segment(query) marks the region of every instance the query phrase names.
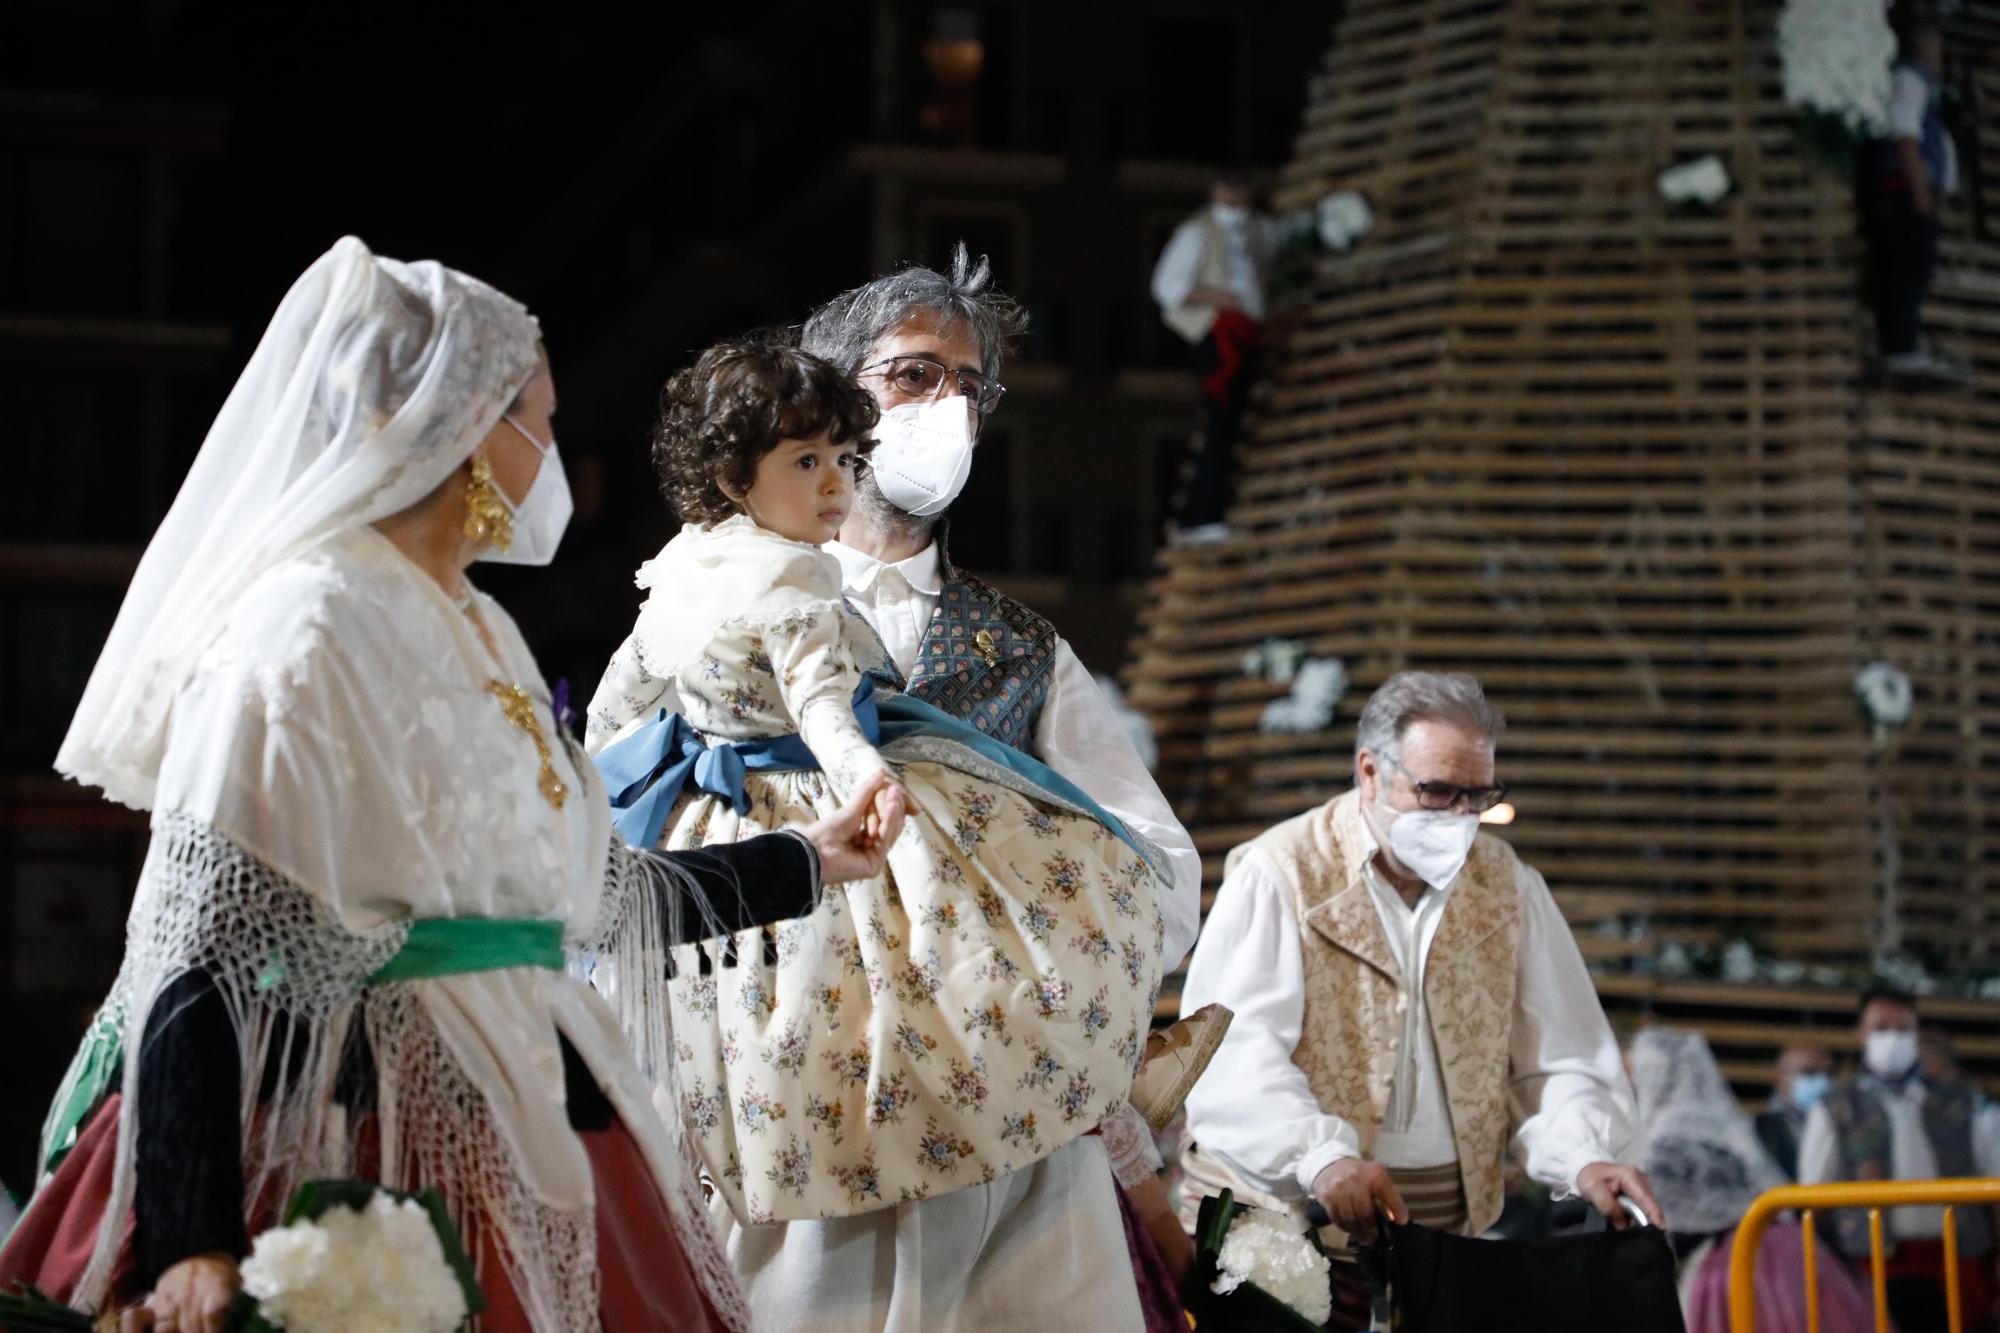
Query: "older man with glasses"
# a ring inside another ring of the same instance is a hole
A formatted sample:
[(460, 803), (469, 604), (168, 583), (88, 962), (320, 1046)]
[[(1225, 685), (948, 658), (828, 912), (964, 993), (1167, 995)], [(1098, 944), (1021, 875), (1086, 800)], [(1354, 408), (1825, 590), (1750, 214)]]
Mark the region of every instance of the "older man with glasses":
[[(1531, 1176), (1561, 1195), (1582, 1194), (1615, 1226), (1628, 1225), (1627, 1198), (1661, 1224), (1645, 1173), (1614, 1158), (1630, 1136), (1634, 1110), (1619, 1051), (1571, 933), (1541, 876), (1480, 823), (1504, 799), (1494, 762), (1503, 721), (1472, 676), (1409, 672), (1390, 677), (1364, 706), (1355, 751), (1356, 788), (1237, 847), (1189, 968), (1183, 1005), (1226, 1004), (1237, 1016), (1189, 1102), (1189, 1180), (1212, 1191), (1224, 1185), (1279, 1208), (1318, 1203), (1341, 1233), (1369, 1240), (1381, 1215), (1469, 1235), (1486, 1230), (1501, 1213), (1504, 1163), (1511, 1139)], [(1336, 1327), (1366, 1327), (1366, 1298), (1353, 1264), (1336, 1264)]]
[[(980, 432), (1004, 393), (999, 377), (1005, 344), (1025, 323), (1018, 306), (991, 286), (987, 262), (974, 264), (961, 245), (946, 273), (913, 265), (844, 293), (813, 314), (801, 332), (801, 346), (853, 375), (883, 410), (874, 449), (857, 480), (855, 507), (829, 551), (841, 562), (845, 597), (879, 634), (909, 693), (1048, 765), (1164, 854), (1173, 881), (1158, 897), (1163, 967), (1177, 966), (1199, 926), (1201, 859), (1093, 679), (1047, 619), (952, 563), (946, 546), (946, 515), (966, 482)], [(1087, 1134), (1023, 1168), (988, 1177), (962, 1172), (925, 1194), (881, 1207), (859, 1196), (854, 1213), (806, 1221), (745, 1224), (719, 1210), (729, 1256), (741, 1274), (759, 1325), (843, 1333), (974, 1333), (1004, 1328), (1144, 1333), (1157, 1325), (1141, 1298), (1114, 1173), (1121, 1168), (1171, 1228), (1172, 1211), (1144, 1156), (1151, 1146), (1144, 1121), (1128, 1106), (1116, 1111), (1102, 1134)], [(944, 1012), (971, 1018), (946, 975), (934, 999)], [(1060, 954), (1050, 966), (1052, 982), (1065, 985)]]

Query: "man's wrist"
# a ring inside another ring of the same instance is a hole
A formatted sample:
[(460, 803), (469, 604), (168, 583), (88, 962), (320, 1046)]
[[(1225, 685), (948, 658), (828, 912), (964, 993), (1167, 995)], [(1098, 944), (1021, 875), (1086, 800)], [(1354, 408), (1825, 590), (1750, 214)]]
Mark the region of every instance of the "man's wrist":
[(1348, 1160), (1359, 1160), (1360, 1155), (1345, 1144), (1334, 1141), (1319, 1146), (1301, 1157), (1295, 1170), (1295, 1176), (1300, 1187), (1307, 1195), (1311, 1195), (1320, 1174), (1328, 1167), (1338, 1162)]

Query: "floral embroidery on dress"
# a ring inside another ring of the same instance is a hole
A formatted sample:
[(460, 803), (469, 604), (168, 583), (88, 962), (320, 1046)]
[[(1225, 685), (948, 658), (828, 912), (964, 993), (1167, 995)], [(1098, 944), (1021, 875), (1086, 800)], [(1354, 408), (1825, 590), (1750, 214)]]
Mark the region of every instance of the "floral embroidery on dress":
[(842, 1142), (842, 1129), (844, 1118), (844, 1103), (838, 1098), (827, 1098), (814, 1093), (808, 1097), (806, 1108), (806, 1120), (810, 1125), (829, 1132), (831, 1144), (838, 1145)]
[(1117, 956), (1117, 950), (1105, 932), (1097, 925), (1090, 925), (1079, 935), (1072, 937), (1071, 946), (1088, 957), (1099, 962), (1107, 962)]
[(712, 1094), (707, 1092), (702, 1081), (698, 1078), (682, 1099), (682, 1104), (685, 1123), (700, 1134), (706, 1134), (721, 1126), (725, 1105), (725, 1098), (720, 1090)]
[(922, 1061), (939, 1045), (936, 1039), (906, 1021), (898, 1024), (893, 1043), (894, 1047), (913, 1061)]
[(925, 1132), (919, 1143), (919, 1162), (927, 1168), (949, 1174), (955, 1173), (960, 1160), (972, 1156), (976, 1150), (971, 1143), (942, 1127), (934, 1119), (927, 1122)]
[(1079, 1073), (1072, 1074), (1064, 1090), (1058, 1098), (1057, 1104), (1066, 1122), (1074, 1121), (1088, 1114), (1090, 1100), (1095, 1091), (1085, 1074)]
[(1003, 1116), (998, 1136), (1001, 1142), (1014, 1146), (1033, 1146), (1038, 1138), (1035, 1114), (1031, 1110), (1026, 1112), (1008, 1113)]
[(897, 975), (896, 996), (905, 1004), (935, 1004), (937, 994), (943, 985), (942, 963), (935, 948), (927, 952), (926, 960), (922, 965), (912, 959), (905, 961)]
[(731, 715), (738, 720), (743, 720), (768, 709), (769, 703), (752, 685), (740, 684), (724, 690), (722, 697)]
[(1048, 1090), (1063, 1071), (1063, 1065), (1035, 1038), (1027, 1038), (1025, 1044), (1030, 1057), (1027, 1069), (1021, 1076), (1018, 1086), (1024, 1090)]
[(986, 1067), (983, 1059), (975, 1056), (969, 1066), (955, 1057), (948, 1060), (949, 1072), (945, 1085), (945, 1103), (958, 1110), (975, 1111), (982, 1109), (989, 1095), (985, 1077)]
[(1038, 900), (1026, 905), (1017, 919), (1023, 931), (1038, 943), (1046, 943), (1055, 927), (1059, 924), (1059, 917)]
[(915, 1099), (915, 1093), (908, 1087), (906, 1074), (896, 1073), (882, 1079), (870, 1096), (867, 1113), (868, 1122), (875, 1125), (901, 1123), (902, 1113)]
[(1043, 886), (1065, 902), (1074, 901), (1082, 884), (1083, 877), (1081, 863), (1059, 854), (1049, 859), (1044, 868), (1047, 877)]
[(765, 648), (761, 639), (752, 639), (744, 657), (745, 669), (749, 672), (768, 677), (775, 677), (776, 669), (771, 655)]
[(1111, 1019), (1110, 1011), (1105, 1002), (1108, 997), (1108, 988), (1102, 988), (1086, 1003), (1079, 1020), (1082, 1028), (1083, 1040), (1086, 1045), (1093, 1045), (1098, 1035), (1109, 1026)]
[(920, 919), (924, 925), (949, 932), (957, 932), (959, 925), (958, 909), (954, 903), (946, 903), (927, 905), (921, 909)]
[(742, 980), (738, 994), (738, 1004), (745, 1014), (758, 1019), (775, 1008), (775, 1000), (762, 979), (756, 976), (751, 976)]
[(785, 1118), (788, 1112), (783, 1105), (756, 1090), (754, 1083), (746, 1083), (744, 1090), (738, 1097), (738, 1119), (745, 1129), (754, 1134), (761, 1134), (770, 1123)]
[(872, 1062), (868, 1046), (863, 1044), (844, 1051), (828, 1052), (826, 1059), (830, 1070), (841, 1085), (860, 1085), (868, 1082), (872, 1072)]
[(1071, 985), (1057, 976), (1053, 966), (1045, 968), (1036, 986), (1034, 997), (1039, 1014), (1045, 1019), (1067, 1012), (1067, 1001)]
[(851, 1204), (858, 1204), (865, 1199), (881, 1200), (879, 1171), (875, 1167), (873, 1149), (865, 1151), (861, 1162), (850, 1165), (836, 1165), (829, 1170), (832, 1178), (846, 1190)]
[(803, 1025), (788, 1025), (772, 1037), (761, 1053), (762, 1060), (776, 1072), (796, 1077), (806, 1068), (810, 1033)]
[(840, 987), (821, 982), (812, 989), (812, 1007), (825, 1019), (828, 1031), (838, 1031), (841, 1025), (840, 1012), (842, 992)]
[(976, 1034), (983, 1037), (997, 1037), (1003, 1046), (1011, 1045), (1012, 1040), (1007, 1031), (1005, 1009), (998, 1002), (983, 1008), (966, 1010), (967, 1017), (962, 1030), (968, 1034)]
[(801, 1140), (796, 1134), (788, 1138), (787, 1146), (777, 1152), (773, 1165), (766, 1171), (766, 1179), (797, 1197), (803, 1198), (812, 1178), (812, 1152), (810, 1142)]

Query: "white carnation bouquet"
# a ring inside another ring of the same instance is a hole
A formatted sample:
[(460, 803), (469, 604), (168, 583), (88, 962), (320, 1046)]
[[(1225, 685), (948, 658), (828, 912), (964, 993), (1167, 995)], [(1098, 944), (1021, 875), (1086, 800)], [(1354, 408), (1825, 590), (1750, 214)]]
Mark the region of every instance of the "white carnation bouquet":
[(1887, 5), (1881, 0), (1785, 0), (1776, 29), (1785, 102), (1800, 109), (1799, 133), (1833, 165), (1842, 170), (1852, 169), (1859, 146), (1887, 129), (1897, 43), (1887, 18)]
[(1198, 1224), (1195, 1278), (1191, 1285), (1191, 1312), (1204, 1327), (1210, 1322), (1244, 1333), (1294, 1333), (1323, 1326), (1332, 1313), (1330, 1262), (1312, 1235), (1289, 1217), (1267, 1210), (1237, 1206), (1230, 1190), (1202, 1201)]
[[(472, 1263), (440, 1197), (433, 1190), (412, 1196), (354, 1180), (309, 1181), (294, 1197), (281, 1224), (256, 1236), (251, 1254), (240, 1266), (241, 1289), (226, 1325), (234, 1333), (452, 1333), (485, 1306)], [(117, 1327), (117, 1312), (95, 1317), (67, 1307), (29, 1285), (0, 1292), (0, 1327), (18, 1333), (104, 1333)]]
[(243, 1294), (256, 1308), (244, 1327), (252, 1333), (265, 1329), (296, 1333), (451, 1333), (483, 1304), (471, 1266), (441, 1201), (433, 1192), (414, 1197), (357, 1182), (315, 1182), (305, 1187), (288, 1212), (286, 1224), (259, 1234), (240, 1270)]

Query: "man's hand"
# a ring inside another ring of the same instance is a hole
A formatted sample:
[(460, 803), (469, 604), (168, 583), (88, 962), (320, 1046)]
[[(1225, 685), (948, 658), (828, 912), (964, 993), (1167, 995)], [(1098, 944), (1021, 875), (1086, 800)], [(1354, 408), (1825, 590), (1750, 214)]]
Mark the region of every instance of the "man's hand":
[(1393, 1221), (1401, 1225), (1408, 1222), (1408, 1213), (1384, 1166), (1348, 1157), (1331, 1163), (1315, 1176), (1311, 1193), (1326, 1211), (1332, 1223), (1364, 1243), (1374, 1240), (1376, 1233), (1376, 1214), (1378, 1207)]
[(121, 1312), (119, 1333), (140, 1333), (147, 1329), (159, 1333), (224, 1333), (226, 1318), (239, 1286), (237, 1263), (232, 1256), (220, 1252), (193, 1256), (165, 1270), (146, 1302)]
[(871, 878), (883, 872), (888, 849), (900, 835), (905, 814), (905, 794), (886, 772), (878, 772), (863, 782), (850, 800), (836, 813), (799, 829), (820, 854), (822, 883), (831, 884)]
[(1667, 1222), (1653, 1195), (1645, 1172), (1634, 1165), (1596, 1161), (1584, 1167), (1577, 1176), (1577, 1191), (1606, 1217), (1612, 1229), (1624, 1229), (1635, 1224), (1620, 1200), (1627, 1197), (1640, 1207), (1652, 1225), (1664, 1228)]

